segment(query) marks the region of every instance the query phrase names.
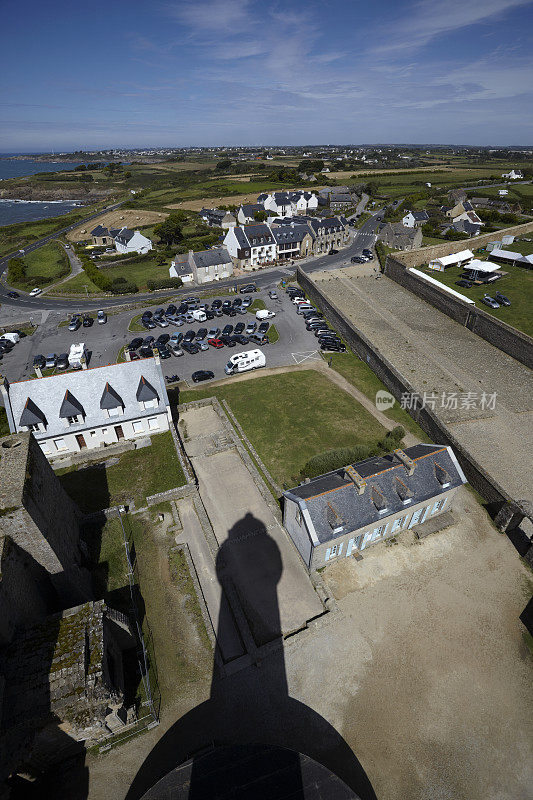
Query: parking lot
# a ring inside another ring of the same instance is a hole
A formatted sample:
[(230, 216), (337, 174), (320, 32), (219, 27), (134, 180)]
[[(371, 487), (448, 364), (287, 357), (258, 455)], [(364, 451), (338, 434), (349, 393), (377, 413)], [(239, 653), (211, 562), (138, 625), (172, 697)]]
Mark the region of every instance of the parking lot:
[[(226, 315), (202, 322), (196, 322), (178, 327), (169, 323), (169, 327), (140, 331), (128, 330), (132, 318), (143, 314), (143, 308), (108, 315), (106, 324), (98, 325), (95, 321), (91, 327), (70, 331), (66, 325), (59, 327), (59, 323), (65, 321), (64, 315), (50, 313), (43, 324), (39, 325), (33, 334), (22, 338), (12, 351), (4, 354), (0, 367), (3, 374), (12, 382), (34, 375), (33, 360), (36, 355), (60, 354), (67, 353), (73, 343), (84, 342), (89, 355), (89, 367), (95, 367), (115, 363), (120, 351), (136, 337), (157, 336), (162, 334), (185, 333), (190, 330), (197, 332), (201, 328), (223, 328), (228, 324), (257, 322), (254, 311), (230, 317)], [(214, 379), (225, 377), (224, 366), (235, 353), (260, 347), (264, 353), (267, 366), (281, 366), (303, 362), (318, 357), (316, 336), (311, 332), (307, 331), (303, 320), (283, 290), (277, 290), (278, 299), (269, 299), (269, 289), (275, 289), (273, 285), (255, 293), (241, 296), (262, 300), (267, 308), (277, 315), (268, 321), (274, 324), (279, 335), (277, 342), (261, 345), (251, 341), (245, 345), (237, 344), (234, 348), (225, 346), (219, 349), (210, 346), (194, 355), (186, 353), (180, 357), (172, 356), (161, 361), (163, 372), (166, 376), (178, 375), (180, 379), (191, 383), (191, 375), (198, 370), (208, 370), (214, 372)], [(210, 306), (215, 299), (222, 301), (235, 299), (233, 295), (210, 296), (206, 301)], [(154, 305), (145, 308), (154, 313)]]

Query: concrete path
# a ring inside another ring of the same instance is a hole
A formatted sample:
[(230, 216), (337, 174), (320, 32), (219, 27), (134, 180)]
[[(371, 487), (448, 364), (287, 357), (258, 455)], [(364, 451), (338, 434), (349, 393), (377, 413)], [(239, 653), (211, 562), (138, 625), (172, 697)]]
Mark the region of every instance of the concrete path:
[(221, 613), (222, 599), (223, 595), (222, 588), (217, 578), (214, 561), (194, 506), (192, 498), (187, 497), (177, 501), (178, 512), (184, 530), (175, 537), (176, 544), (187, 542), (196, 571), (211, 622), (223, 660), (227, 662), (244, 655), (244, 648), (234, 620), (230, 615)]
[(83, 271), (82, 263), (78, 256), (74, 252), (71, 248), (66, 248), (61, 241), (60, 243), (68, 257), (70, 263), (71, 271), (68, 275), (53, 284), (49, 285), (43, 290), (43, 294), (53, 289), (69, 280)]

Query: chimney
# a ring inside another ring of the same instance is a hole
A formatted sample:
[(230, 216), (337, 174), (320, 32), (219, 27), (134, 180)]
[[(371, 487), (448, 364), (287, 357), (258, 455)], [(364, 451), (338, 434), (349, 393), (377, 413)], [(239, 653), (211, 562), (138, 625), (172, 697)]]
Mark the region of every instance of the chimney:
[(415, 470), (415, 463), (401, 448), (394, 450), (394, 455), (406, 468), (408, 476), (412, 476)]
[(358, 495), (362, 495), (364, 493), (366, 485), (366, 480), (357, 472), (353, 466), (349, 465), (350, 466), (345, 467), (344, 472), (345, 477), (351, 480), (354, 484), (356, 486)]

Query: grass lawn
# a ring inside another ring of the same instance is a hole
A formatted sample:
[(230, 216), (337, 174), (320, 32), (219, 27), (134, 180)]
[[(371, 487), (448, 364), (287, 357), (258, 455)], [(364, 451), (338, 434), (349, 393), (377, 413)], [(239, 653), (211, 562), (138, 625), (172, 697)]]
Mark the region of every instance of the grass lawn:
[(89, 294), (104, 294), (88, 277), (85, 272), (82, 272), (72, 278), (60, 284), (49, 292), (50, 295), (73, 294), (79, 294), (84, 295)]
[[(458, 280), (463, 271), (457, 267), (448, 267), (445, 272), (436, 272), (425, 267), (418, 268), (437, 280), (476, 301), (477, 307), (533, 337), (533, 318), (531, 311), (533, 300), (533, 271), (519, 267), (502, 264), (501, 269), (508, 274), (492, 284), (471, 287), (467, 288), (455, 286), (455, 281)], [(512, 306), (508, 307), (502, 306), (498, 309), (492, 309), (480, 302), (484, 294), (494, 295), (497, 291), (500, 291), (511, 299)], [(476, 256), (480, 258), (490, 257), (489, 253)]]
[(126, 452), (118, 456), (120, 463), (107, 467), (102, 466), (105, 457), (99, 462), (94, 462), (89, 466), (73, 466), (56, 471), (66, 491), (86, 514), (108, 507), (133, 500), (137, 508), (145, 505), (146, 497), (185, 484), (185, 480), (170, 432), (166, 432), (151, 436), (152, 443), (151, 447)]
[(160, 280), (169, 277), (168, 270), (170, 263), (167, 265), (156, 265), (154, 257), (147, 256), (143, 261), (115, 266), (101, 269), (102, 273), (112, 280), (118, 277), (124, 277), (125, 279), (134, 283), (141, 289), (145, 289), (148, 280)]
[(516, 240), (510, 245), (506, 245), (505, 249), (517, 252), (519, 252), (523, 255), (531, 255), (533, 252), (533, 241)]
[(253, 313), (255, 316), (256, 311), (261, 310), (265, 310), (266, 306), (265, 302), (261, 298), (256, 298), (248, 308), (248, 312)]
[(132, 332), (143, 332), (147, 330), (141, 323), (142, 314), (139, 314), (133, 317), (127, 329)]
[(226, 399), (250, 440), (279, 484), (288, 483), (292, 485), (299, 480), (300, 471), (311, 457), (326, 450), (359, 444), (373, 445), (385, 435), (385, 430), (357, 401), (337, 388), (322, 374), (311, 370), (260, 377), (242, 382), (209, 389), (200, 392), (192, 391), (180, 393), (180, 403), (215, 395), (220, 399)]
[[(346, 353), (329, 353), (325, 355), (328, 362), (331, 357), (331, 366), (335, 370), (370, 399), (374, 401), (377, 391), (387, 389), (369, 366), (348, 349)], [(410, 416), (407, 411), (401, 408), (399, 403), (395, 402), (394, 406), (383, 413), (387, 417), (403, 427), (425, 442), (431, 441), (419, 426)]]
[(54, 282), (69, 273), (70, 267), (67, 255), (61, 246), (56, 242), (51, 242), (29, 253), (23, 257), (26, 267), (27, 282), (23, 283), (13, 283), (12, 286), (28, 291), (28, 283), (33, 285), (35, 277), (48, 279), (44, 282), (39, 281), (40, 286), (44, 286)]
[(275, 325), (271, 324), (269, 328), (267, 333), (269, 340), (270, 344), (277, 342), (279, 339), (279, 333)]

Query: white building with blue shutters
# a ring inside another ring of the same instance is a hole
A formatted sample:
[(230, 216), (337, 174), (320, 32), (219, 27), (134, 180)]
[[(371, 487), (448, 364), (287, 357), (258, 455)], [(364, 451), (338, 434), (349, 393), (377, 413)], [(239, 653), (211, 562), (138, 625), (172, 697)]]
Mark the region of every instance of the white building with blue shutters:
[(452, 448), (433, 444), (418, 444), (404, 450), (399, 449), (387, 455), (374, 457), (312, 479), (284, 493), (283, 523), (308, 569), (313, 571), (334, 560), (357, 555), (373, 544), (393, 536), (403, 530), (415, 528), (420, 536), (424, 535), (424, 523), (428, 529), (430, 521), (451, 509), (454, 493), (467, 481)]

